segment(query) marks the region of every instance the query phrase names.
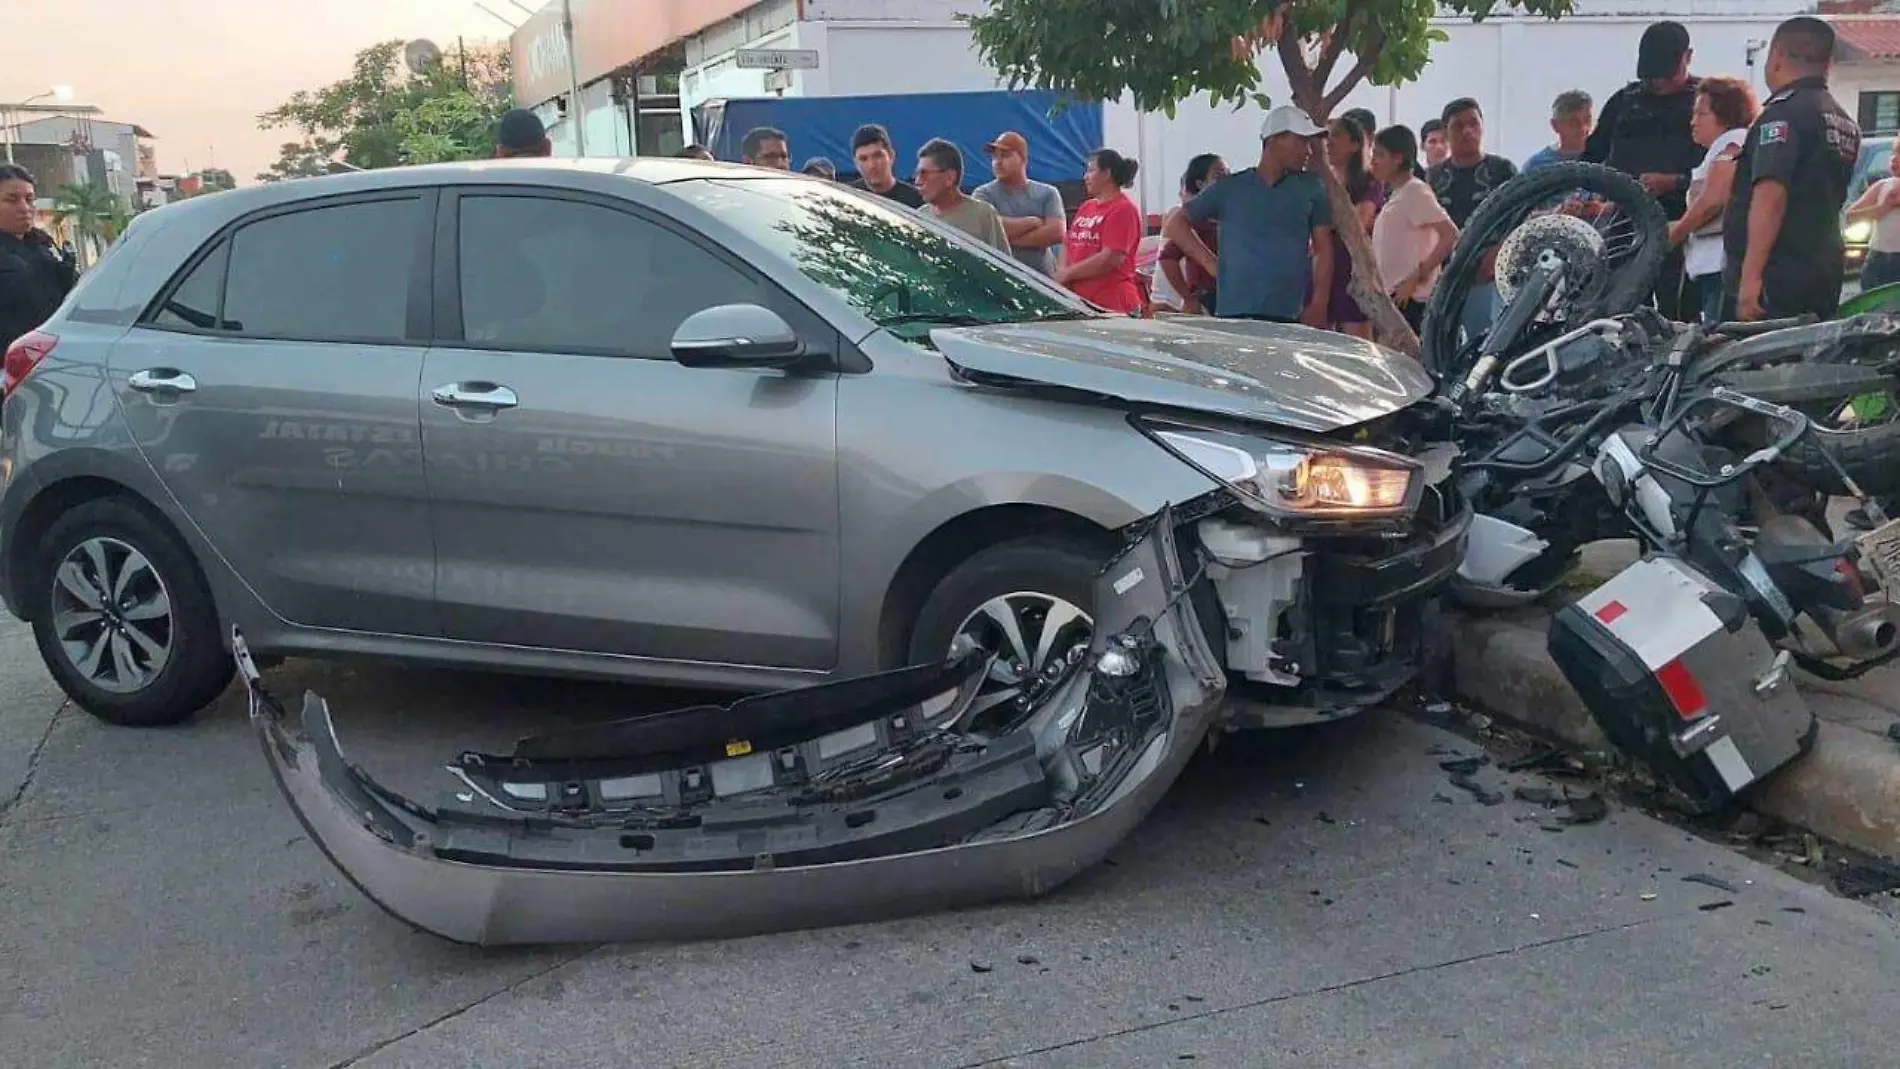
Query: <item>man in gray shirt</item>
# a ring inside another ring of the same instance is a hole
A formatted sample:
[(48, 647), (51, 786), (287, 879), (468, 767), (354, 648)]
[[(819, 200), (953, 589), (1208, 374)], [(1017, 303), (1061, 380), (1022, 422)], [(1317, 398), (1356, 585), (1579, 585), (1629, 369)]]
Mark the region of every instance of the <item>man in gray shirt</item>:
[[(1218, 316), (1325, 325), (1334, 268), (1331, 211), (1320, 178), (1304, 169), (1313, 139), (1327, 132), (1296, 107), (1280, 106), (1269, 112), (1261, 132), (1262, 152), (1258, 166), (1237, 171), (1201, 191), (1165, 224), (1164, 234), (1217, 279)], [(1194, 224), (1212, 219), (1220, 222), (1219, 257), (1194, 233)]]
[(994, 179), (973, 190), (973, 196), (994, 208), (1002, 220), (1012, 253), (1021, 263), (1052, 277), (1055, 265), (1054, 248), (1063, 241), (1066, 219), (1059, 191), (1053, 186), (1027, 179), (1026, 172), (1028, 146), (1025, 137), (1012, 131), (1003, 133), (984, 146), (991, 158)]

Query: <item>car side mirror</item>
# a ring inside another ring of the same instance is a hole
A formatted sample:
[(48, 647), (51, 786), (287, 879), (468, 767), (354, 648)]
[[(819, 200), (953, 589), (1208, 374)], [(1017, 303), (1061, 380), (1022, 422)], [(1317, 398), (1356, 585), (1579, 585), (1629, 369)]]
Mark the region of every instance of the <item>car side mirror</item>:
[(790, 326), (777, 313), (758, 305), (741, 303), (711, 307), (688, 316), (675, 331), (670, 346), (675, 359), (683, 366), (697, 368), (783, 367), (798, 362), (805, 354), (805, 349)]

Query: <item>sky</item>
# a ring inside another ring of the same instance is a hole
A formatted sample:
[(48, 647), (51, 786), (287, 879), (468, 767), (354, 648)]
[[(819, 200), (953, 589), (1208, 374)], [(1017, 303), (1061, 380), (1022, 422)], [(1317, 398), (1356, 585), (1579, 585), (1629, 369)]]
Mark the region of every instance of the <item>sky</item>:
[[(109, 120), (141, 124), (154, 134), (160, 172), (177, 173), (214, 166), (228, 169), (246, 185), (277, 156), (278, 145), (296, 137), (293, 131), (259, 131), (255, 119), (300, 89), (315, 88), (346, 76), (355, 52), (382, 39), (426, 37), (447, 48), (460, 34), (468, 39), (504, 40), (509, 28), (467, 0), (0, 0), (6, 9), (6, 63), (0, 65), (0, 100), (21, 101), (61, 84), (73, 86), (76, 101), (100, 106)], [(484, 0), (486, 6), (519, 22), (527, 17), (506, 0)], [(521, 0), (530, 9), (542, 0)]]

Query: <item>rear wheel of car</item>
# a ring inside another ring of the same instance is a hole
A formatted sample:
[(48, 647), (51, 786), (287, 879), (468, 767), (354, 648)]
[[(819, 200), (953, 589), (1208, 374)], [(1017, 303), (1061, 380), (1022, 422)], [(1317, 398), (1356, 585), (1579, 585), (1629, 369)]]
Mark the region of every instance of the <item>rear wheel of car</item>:
[(73, 702), (104, 721), (129, 726), (161, 726), (179, 723), (216, 698), (228, 683), (235, 669), (220, 640), (218, 619), (206, 582), (188, 550), (175, 535), (128, 500), (103, 497), (77, 505), (54, 521), (42, 539), (34, 631), (42, 659)]
[(978, 713), (1016, 698), (1026, 683), (1052, 661), (1091, 637), (1094, 581), (1105, 558), (1076, 541), (1039, 537), (1003, 543), (975, 553), (949, 572), (925, 599), (912, 633), (909, 661), (915, 665), (947, 657), (963, 638), (998, 654), (972, 711)]

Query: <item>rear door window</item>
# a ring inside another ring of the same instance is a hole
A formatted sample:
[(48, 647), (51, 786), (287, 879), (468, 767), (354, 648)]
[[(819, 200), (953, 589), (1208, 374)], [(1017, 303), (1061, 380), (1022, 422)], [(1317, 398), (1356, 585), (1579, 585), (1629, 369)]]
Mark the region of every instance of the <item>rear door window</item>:
[(669, 360), (672, 333), (687, 316), (709, 307), (731, 303), (768, 303), (760, 283), (689, 239), (639, 215), (587, 202), (532, 196), (464, 195), (459, 202), (459, 274), (463, 339), (471, 345), (517, 350), (624, 355)]
[(223, 291), (230, 242), (221, 240), (212, 252), (204, 257), (169, 295), (152, 316), (153, 325), (164, 328), (195, 330), (218, 330), (218, 314)]
[(405, 339), (412, 273), (420, 244), (424, 211), (420, 197), (339, 204), (268, 217), (241, 227), (231, 239), (226, 287), (218, 329), (242, 335), (291, 340), (397, 343)]

